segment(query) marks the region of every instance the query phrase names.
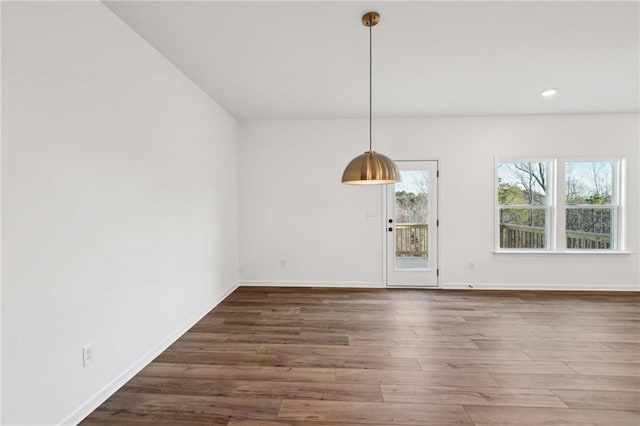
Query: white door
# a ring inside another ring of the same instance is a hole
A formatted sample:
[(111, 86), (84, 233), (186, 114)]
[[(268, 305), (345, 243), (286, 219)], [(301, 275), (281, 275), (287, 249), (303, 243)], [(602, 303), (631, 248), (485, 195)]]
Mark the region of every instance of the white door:
[(386, 207), (386, 226), (387, 286), (415, 286), (434, 287), (438, 285), (437, 242), (437, 199), (438, 161), (396, 161), (402, 180), (398, 183), (387, 186)]

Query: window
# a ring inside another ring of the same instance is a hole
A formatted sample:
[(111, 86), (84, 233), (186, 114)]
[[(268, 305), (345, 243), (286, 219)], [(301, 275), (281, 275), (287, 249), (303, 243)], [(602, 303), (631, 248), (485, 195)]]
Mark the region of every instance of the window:
[(585, 252), (621, 250), (619, 234), (621, 230), (621, 161), (606, 159), (497, 159), (496, 164), (496, 249), (500, 251)]
[(616, 248), (615, 232), (619, 207), (619, 198), (617, 192), (617, 161), (565, 161), (565, 221), (566, 239), (565, 248), (578, 250), (593, 249), (612, 249)]
[(547, 161), (530, 161), (528, 162), (501, 162), (497, 163), (498, 185), (497, 191), (499, 224), (499, 248), (544, 249), (548, 247), (548, 221), (550, 210), (549, 197), (547, 193), (549, 165)]

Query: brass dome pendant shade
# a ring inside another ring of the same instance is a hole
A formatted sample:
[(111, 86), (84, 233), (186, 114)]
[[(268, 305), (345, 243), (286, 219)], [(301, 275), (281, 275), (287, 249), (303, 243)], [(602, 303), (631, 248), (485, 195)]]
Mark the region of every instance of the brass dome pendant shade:
[(367, 151), (355, 158), (348, 164), (343, 173), (342, 180), (342, 184), (390, 184), (398, 181), (398, 171), (394, 162), (386, 156), (373, 151)]
[(380, 184), (389, 184), (399, 181), (399, 172), (394, 162), (386, 156), (372, 150), (372, 45), (371, 28), (379, 23), (380, 15), (376, 12), (369, 12), (362, 17), (362, 21), (365, 26), (369, 27), (369, 54), (369, 150), (353, 159), (347, 166), (343, 172), (342, 181), (343, 184), (363, 185)]

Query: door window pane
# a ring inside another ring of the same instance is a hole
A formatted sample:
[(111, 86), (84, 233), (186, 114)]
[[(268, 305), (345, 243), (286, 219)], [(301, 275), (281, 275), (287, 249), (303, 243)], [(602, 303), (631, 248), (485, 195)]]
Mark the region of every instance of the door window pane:
[(400, 171), (402, 181), (395, 184), (395, 270), (420, 269), (428, 269), (429, 265), (428, 225), (429, 221), (428, 196), (429, 177), (427, 169), (417, 171)]

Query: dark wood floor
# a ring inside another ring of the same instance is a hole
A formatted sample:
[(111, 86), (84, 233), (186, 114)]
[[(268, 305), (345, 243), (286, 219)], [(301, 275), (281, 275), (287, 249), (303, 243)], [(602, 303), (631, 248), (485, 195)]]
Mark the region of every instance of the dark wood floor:
[(86, 419), (84, 425), (120, 423), (251, 426), (311, 425), (316, 426), (360, 424), (375, 425), (632, 425), (640, 425), (640, 293), (505, 292), (294, 288), (244, 288), (237, 290)]

